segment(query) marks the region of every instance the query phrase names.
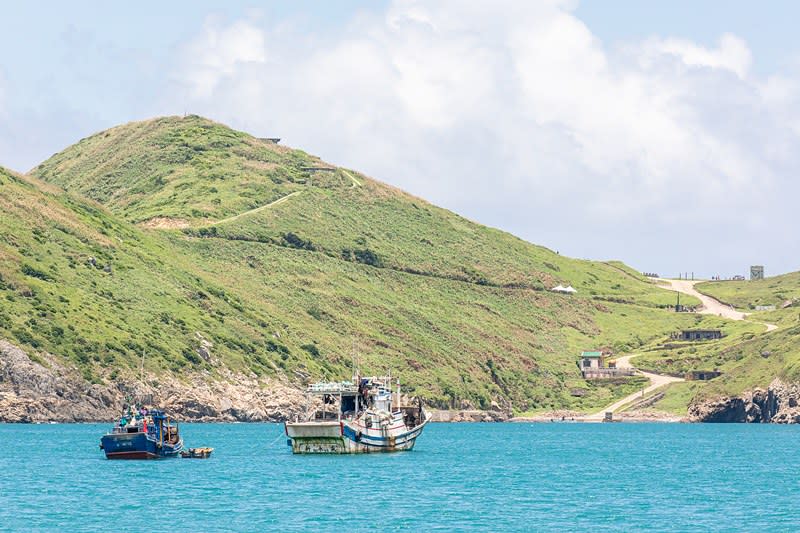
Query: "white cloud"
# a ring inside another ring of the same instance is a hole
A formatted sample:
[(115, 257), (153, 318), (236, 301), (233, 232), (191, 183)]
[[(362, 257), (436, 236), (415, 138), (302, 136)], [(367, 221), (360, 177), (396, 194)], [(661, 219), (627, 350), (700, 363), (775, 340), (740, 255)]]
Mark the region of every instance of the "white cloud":
[[(396, 2), (380, 15), (359, 14), (342, 33), (310, 38), (301, 27), (247, 19), (228, 25), (210, 19), (200, 34), (183, 48), (171, 94), (188, 109), (257, 133), (275, 135), (333, 161), (354, 167), (481, 221), (511, 230), (526, 238), (584, 256), (621, 257), (650, 269), (680, 261), (663, 250), (672, 248), (695, 254), (705, 268), (720, 268), (724, 262), (749, 261), (734, 244), (738, 241), (791, 267), (799, 244), (756, 239), (777, 213), (790, 206), (788, 191), (800, 192), (791, 179), (800, 164), (795, 148), (800, 130), (800, 79), (790, 73), (759, 79), (751, 73), (752, 55), (743, 39), (723, 34), (714, 48), (675, 38), (652, 38), (609, 48), (563, 2), (445, 2)], [(714, 235), (724, 251), (712, 251), (684, 235)]]
[(250, 63), (261, 64), (265, 63), (267, 58), (263, 32), (247, 21), (238, 21), (227, 26), (222, 26), (212, 17), (207, 20), (199, 37), (183, 48), (182, 55), (183, 67), (179, 72), (181, 80), (186, 86), (190, 96), (194, 98), (209, 98), (224, 78), (235, 76), (239, 69)]
[(725, 33), (719, 40), (719, 47), (715, 49), (710, 49), (682, 39), (652, 39), (645, 47), (645, 51), (653, 56), (660, 56), (666, 54), (674, 55), (685, 65), (689, 67), (704, 67), (726, 69), (734, 73), (741, 78), (745, 78), (752, 62), (752, 55), (746, 43), (734, 35)]

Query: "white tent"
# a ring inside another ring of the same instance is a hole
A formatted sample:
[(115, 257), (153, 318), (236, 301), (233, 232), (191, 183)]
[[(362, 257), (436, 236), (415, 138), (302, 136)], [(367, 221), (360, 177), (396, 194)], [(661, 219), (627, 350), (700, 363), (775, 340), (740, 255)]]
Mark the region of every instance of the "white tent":
[(565, 287), (561, 285), (559, 285), (551, 289), (552, 292), (557, 292), (561, 293), (572, 294), (577, 292), (578, 291), (571, 286), (572, 285)]

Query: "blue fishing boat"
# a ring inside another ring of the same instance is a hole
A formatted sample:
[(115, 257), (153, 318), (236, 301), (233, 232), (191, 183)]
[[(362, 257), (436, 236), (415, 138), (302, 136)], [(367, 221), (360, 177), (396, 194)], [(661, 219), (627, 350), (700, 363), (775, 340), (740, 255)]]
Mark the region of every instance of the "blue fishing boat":
[(183, 441), (179, 434), (178, 426), (161, 410), (154, 409), (138, 408), (134, 405), (129, 407), (112, 430), (101, 438), (100, 448), (104, 451), (107, 459), (153, 459), (178, 456), (183, 448)]

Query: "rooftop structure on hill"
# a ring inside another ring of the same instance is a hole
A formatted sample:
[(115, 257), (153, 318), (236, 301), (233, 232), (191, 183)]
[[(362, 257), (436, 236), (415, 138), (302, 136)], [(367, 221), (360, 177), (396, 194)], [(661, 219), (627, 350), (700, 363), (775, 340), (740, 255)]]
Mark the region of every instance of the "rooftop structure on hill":
[(721, 330), (685, 330), (671, 334), (672, 340), (693, 341), (700, 341), (721, 339), (723, 336)]
[(764, 267), (761, 265), (754, 265), (750, 267), (750, 280), (760, 280), (764, 278)]
[(582, 351), (579, 366), (584, 379), (603, 379), (633, 375), (633, 368), (617, 368), (614, 360), (606, 360), (606, 354), (601, 351)]
[(719, 371), (713, 370), (693, 370), (686, 373), (685, 378), (688, 381), (707, 381), (715, 378), (723, 374)]

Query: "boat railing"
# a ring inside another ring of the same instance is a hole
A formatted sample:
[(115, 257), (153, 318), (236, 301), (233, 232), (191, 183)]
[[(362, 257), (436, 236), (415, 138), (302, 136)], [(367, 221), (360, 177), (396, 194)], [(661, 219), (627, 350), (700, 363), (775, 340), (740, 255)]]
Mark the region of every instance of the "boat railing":
[(316, 411), (313, 416), (311, 420), (318, 421), (335, 421), (340, 419), (338, 413), (330, 411)]
[(323, 394), (358, 393), (358, 387), (353, 382), (320, 382), (308, 385), (307, 390), (308, 393)]

